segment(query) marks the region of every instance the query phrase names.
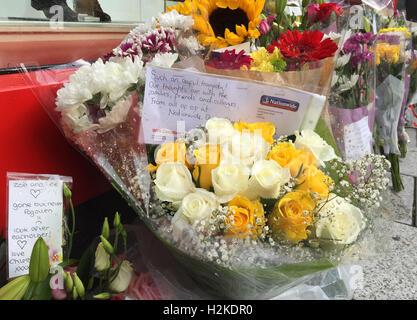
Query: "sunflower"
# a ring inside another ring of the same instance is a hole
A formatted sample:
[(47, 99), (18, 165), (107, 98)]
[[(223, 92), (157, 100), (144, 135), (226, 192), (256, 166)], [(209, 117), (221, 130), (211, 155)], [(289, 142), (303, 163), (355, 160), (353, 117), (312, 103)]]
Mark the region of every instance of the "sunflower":
[(198, 32), (197, 38), (202, 45), (217, 48), (221, 48), (242, 43), (247, 39), (255, 39), (259, 37), (260, 33), (257, 28), (260, 22), (260, 15), (264, 6), (265, 0), (188, 0), (181, 6), (169, 7), (168, 10), (176, 9), (180, 14), (188, 14), (192, 13), (194, 20), (194, 24), (193, 28)]
[(179, 2), (177, 5), (173, 5), (169, 7), (167, 7), (167, 11), (169, 12), (173, 10), (176, 10), (179, 14), (184, 15), (192, 15), (195, 10), (195, 5), (194, 0), (186, 0), (182, 3)]

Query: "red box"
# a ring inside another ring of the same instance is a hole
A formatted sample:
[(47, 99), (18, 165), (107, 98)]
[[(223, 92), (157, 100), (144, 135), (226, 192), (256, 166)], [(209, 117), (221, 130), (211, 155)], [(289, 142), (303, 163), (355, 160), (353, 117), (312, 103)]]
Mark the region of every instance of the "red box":
[[(73, 177), (73, 200), (75, 205), (82, 203), (99, 195), (111, 189), (111, 185), (100, 171), (83, 156), (70, 145), (39, 102), (33, 91), (36, 87), (27, 84), (22, 74), (0, 75), (0, 112), (1, 116), (0, 135), (0, 145), (1, 149), (0, 160), (0, 231), (5, 225), (7, 211), (6, 204), (6, 172), (12, 172), (46, 174), (55, 174)], [(61, 69), (55, 71), (60, 82), (48, 85), (50, 89), (56, 91), (76, 69)]]

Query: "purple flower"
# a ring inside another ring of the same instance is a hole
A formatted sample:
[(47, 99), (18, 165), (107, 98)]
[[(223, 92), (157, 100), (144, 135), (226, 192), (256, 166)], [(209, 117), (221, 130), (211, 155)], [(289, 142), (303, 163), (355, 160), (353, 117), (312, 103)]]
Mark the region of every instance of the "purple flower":
[(345, 43), (343, 47), (343, 54), (351, 54), (351, 63), (354, 68), (363, 63), (367, 62), (373, 59), (374, 55), (369, 49), (369, 47), (373, 42), (376, 38), (376, 36), (369, 32), (364, 34), (355, 34), (350, 37)]
[(157, 31), (145, 36), (141, 41), (141, 48), (144, 52), (149, 53), (163, 53), (170, 52), (174, 49), (175, 45), (175, 34), (167, 30), (158, 29)]
[(104, 61), (108, 61), (111, 57), (131, 57), (132, 59), (139, 58), (146, 62), (151, 60), (158, 53), (163, 53), (172, 52), (177, 44), (176, 39), (175, 31), (168, 28), (160, 28), (151, 31), (145, 34), (138, 34), (132, 33), (115, 49), (104, 57)]

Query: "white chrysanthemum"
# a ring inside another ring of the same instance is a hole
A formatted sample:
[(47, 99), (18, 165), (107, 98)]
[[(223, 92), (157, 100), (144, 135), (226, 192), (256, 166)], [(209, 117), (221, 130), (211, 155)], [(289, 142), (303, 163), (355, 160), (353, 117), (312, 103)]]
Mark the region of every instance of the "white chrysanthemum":
[(134, 38), (143, 34), (150, 32), (154, 29), (153, 23), (149, 22), (145, 22), (147, 23), (142, 23), (132, 30), (130, 32), (126, 37), (126, 39), (129, 39)]
[(100, 93), (101, 97), (100, 104), (100, 109), (105, 109), (106, 115), (110, 113), (113, 107), (117, 105), (121, 99), (125, 98), (126, 91), (133, 85), (137, 83), (144, 83), (145, 75), (142, 61), (138, 59), (134, 61), (130, 58), (124, 58), (104, 63), (102, 59), (98, 59), (95, 63), (82, 67), (70, 77), (69, 82), (64, 85), (57, 93), (57, 110), (61, 112), (66, 121), (76, 133), (89, 129), (96, 126), (89, 118), (88, 108), (85, 103), (93, 98), (96, 94)]
[(152, 18), (152, 23), (154, 26), (158, 26), (166, 27), (183, 30), (187, 30), (191, 28), (193, 26), (194, 22), (192, 16), (187, 16), (179, 14), (176, 10), (172, 10), (172, 11), (164, 13), (159, 13), (157, 17)]
[(178, 58), (178, 54), (169, 52), (167, 53), (157, 53), (151, 62), (147, 64), (147, 66), (162, 67), (169, 68), (176, 62)]

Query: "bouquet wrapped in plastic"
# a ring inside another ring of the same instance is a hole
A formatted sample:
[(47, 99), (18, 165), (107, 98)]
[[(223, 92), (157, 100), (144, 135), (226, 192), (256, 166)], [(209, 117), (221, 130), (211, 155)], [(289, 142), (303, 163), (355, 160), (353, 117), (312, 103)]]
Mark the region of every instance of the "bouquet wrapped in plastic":
[(408, 32), (406, 28), (390, 28), (383, 29), (379, 32), (377, 48), (376, 49), (377, 78), (376, 129), (376, 144), (380, 149), (381, 154), (383, 154), (390, 160), (392, 167), (392, 179), (394, 190), (399, 191), (403, 190), (399, 169), (399, 161), (398, 159), (401, 154), (399, 147), (399, 131), (402, 138), (404, 143), (406, 143), (402, 128), (399, 130), (399, 125), (403, 127), (406, 122), (400, 120), (405, 115), (405, 107), (407, 100), (408, 84), (409, 78), (406, 74), (406, 39), (408, 36)]
[[(414, 107), (417, 103), (417, 27), (412, 28), (410, 25), (409, 30), (411, 30), (411, 36), (412, 48), (411, 46), (409, 69), (408, 71), (410, 76), (410, 81), (409, 92), (407, 101), (407, 105), (412, 111), (415, 115)], [(407, 119), (412, 124), (413, 115)]]
[[(272, 298), (326, 270), (367, 257), (377, 252), (387, 231), (380, 229), (383, 218), (377, 211), (388, 181), (385, 174), (390, 164), (381, 156), (370, 154), (356, 160), (343, 160), (337, 156), (330, 130), (320, 118), (326, 97), (326, 86), (317, 83), (330, 83), (330, 77), (320, 78), (324, 70), (331, 75), (333, 71), (333, 56), (339, 45), (316, 30), (303, 33), (289, 30), (267, 49), (261, 63), (284, 67), (279, 71), (259, 71), (264, 75), (300, 78), (303, 82), (293, 86), (261, 80), (258, 73), (247, 68), (257, 61), (251, 52), (237, 52), (227, 46), (241, 44), (248, 39), (256, 39), (260, 36), (258, 16), (264, 6), (264, 0), (231, 1), (199, 1), (186, 0), (148, 24), (140, 25), (128, 35), (123, 43), (104, 59), (80, 67), (57, 93), (56, 106), (50, 103), (44, 105), (70, 142), (96, 164), (137, 213), (149, 229), (164, 245), (200, 288), (215, 297), (237, 299), (267, 299)], [(211, 70), (231, 71), (218, 66), (239, 65), (240, 76), (207, 71), (210, 62), (216, 67)], [(39, 84), (50, 81), (47, 70), (40, 73), (26, 75), (31, 82)], [(225, 15), (234, 18), (233, 29), (224, 21)], [(307, 73), (310, 77), (318, 70), (317, 77), (310, 78), (316, 84), (305, 82)], [(311, 46), (309, 52), (302, 54), (303, 41)], [(213, 56), (211, 52), (226, 47), (225, 51)], [(327, 69), (322, 64), (325, 59), (331, 59)], [(310, 64), (320, 68), (302, 70)], [(203, 58), (191, 56), (199, 53)]]
[(340, 152), (345, 159), (358, 159), (367, 154), (372, 153), (373, 143), (372, 137), (375, 115), (375, 84), (374, 63), (375, 63), (373, 51), (374, 47), (375, 35), (371, 32), (354, 32), (346, 33), (341, 53), (337, 60), (335, 68), (335, 72), (332, 79), (332, 86), (329, 97), (329, 101), (328, 112), (331, 119), (332, 131)]

